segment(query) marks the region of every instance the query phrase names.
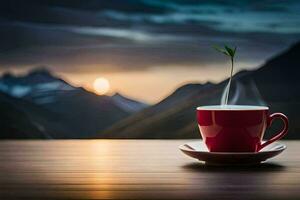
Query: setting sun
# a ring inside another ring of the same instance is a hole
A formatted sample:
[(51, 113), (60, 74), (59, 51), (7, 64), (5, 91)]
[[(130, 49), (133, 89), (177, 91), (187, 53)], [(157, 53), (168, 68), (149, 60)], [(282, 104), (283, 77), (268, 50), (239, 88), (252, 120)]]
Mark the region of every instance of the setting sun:
[(98, 78), (94, 81), (93, 86), (95, 91), (98, 95), (102, 95), (106, 94), (109, 90), (110, 89), (110, 85), (108, 80), (102, 77), (101, 77), (99, 78)]

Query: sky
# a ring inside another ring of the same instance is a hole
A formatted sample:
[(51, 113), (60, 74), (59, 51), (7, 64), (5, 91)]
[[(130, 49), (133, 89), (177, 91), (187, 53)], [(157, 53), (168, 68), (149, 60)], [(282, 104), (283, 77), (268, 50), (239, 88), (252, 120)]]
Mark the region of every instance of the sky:
[(9, 71), (21, 73), (36, 67), (44, 66), (56, 73), (75, 85), (83, 86), (93, 92), (93, 83), (96, 78), (103, 77), (109, 81), (111, 86), (109, 94), (118, 93), (150, 103), (156, 103), (168, 95), (181, 85), (191, 82), (197, 82), (204, 83), (208, 81), (217, 82), (229, 76), (230, 64), (227, 58), (212, 48), (214, 44), (237, 46), (237, 52), (235, 72), (244, 69), (254, 69), (262, 65), (266, 60), (287, 48), (292, 44), (300, 40), (300, 1), (292, 0), (226, 0), (130, 0), (33, 0), (2, 0), (0, 6), (0, 74)]

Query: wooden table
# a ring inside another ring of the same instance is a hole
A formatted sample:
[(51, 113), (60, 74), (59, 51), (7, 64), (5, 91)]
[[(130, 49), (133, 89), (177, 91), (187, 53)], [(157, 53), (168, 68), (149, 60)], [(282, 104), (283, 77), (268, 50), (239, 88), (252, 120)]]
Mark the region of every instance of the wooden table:
[(182, 154), (178, 149), (178, 145), (183, 143), (187, 140), (55, 140), (50, 141), (0, 141), (0, 199), (63, 199), (202, 199), (253, 199), (257, 200), (262, 199), (300, 199), (300, 141), (282, 141), (289, 147), (283, 154), (260, 166), (254, 167), (209, 167)]

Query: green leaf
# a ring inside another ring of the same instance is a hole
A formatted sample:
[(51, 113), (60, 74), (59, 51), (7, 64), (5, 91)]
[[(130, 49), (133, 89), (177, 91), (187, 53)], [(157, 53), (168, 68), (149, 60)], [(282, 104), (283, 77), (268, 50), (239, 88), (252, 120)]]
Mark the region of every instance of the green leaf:
[(237, 48), (233, 49), (225, 45), (225, 48), (226, 50), (232, 58), (233, 58), (235, 54), (235, 49)]
[(226, 50), (221, 48), (222, 47), (220, 47), (216, 45), (212, 46), (218, 51), (228, 56), (230, 56)]

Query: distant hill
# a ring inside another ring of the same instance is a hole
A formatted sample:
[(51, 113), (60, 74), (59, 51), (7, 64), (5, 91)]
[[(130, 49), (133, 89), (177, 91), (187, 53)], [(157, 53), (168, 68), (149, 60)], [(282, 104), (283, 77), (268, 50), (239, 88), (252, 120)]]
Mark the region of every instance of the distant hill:
[[(142, 111), (123, 119), (106, 130), (98, 134), (97, 138), (200, 138), (195, 117), (196, 113), (196, 106), (220, 104), (220, 100), (225, 86), (229, 80), (225, 80), (217, 84), (208, 83), (204, 84), (189, 84), (181, 87), (161, 102)], [(288, 50), (277, 56), (271, 59), (258, 69), (253, 71), (242, 71), (236, 74), (233, 81), (232, 89), (230, 93), (230, 104), (259, 105), (269, 105), (271, 112), (283, 112), (290, 118), (290, 130), (286, 139), (300, 139), (300, 124), (300, 80), (299, 76), (300, 72), (300, 43), (297, 43)], [(274, 132), (280, 128), (278, 124), (275, 124), (270, 132)]]
[(79, 87), (74, 87), (62, 79), (54, 75), (49, 71), (43, 68), (39, 68), (34, 70), (23, 76), (16, 76), (9, 74), (4, 74), (0, 79), (0, 102), (2, 102), (0, 115), (7, 123), (1, 123), (0, 130), (0, 138), (89, 138), (93, 135), (116, 122), (146, 107), (146, 104), (127, 98), (119, 94), (112, 96), (99, 96), (84, 89)]
[[(55, 114), (48, 111), (43, 108), (32, 103), (24, 100), (12, 97), (4, 93), (0, 92), (0, 139), (8, 139), (12, 138), (19, 139), (23, 138), (34, 139), (48, 139), (53, 138), (49, 135), (51, 131), (55, 132), (59, 135), (59, 131), (55, 129), (58, 128), (59, 124), (59, 120)], [(45, 124), (46, 125), (48, 130), (46, 130)], [(58, 125), (53, 125), (56, 123)]]

